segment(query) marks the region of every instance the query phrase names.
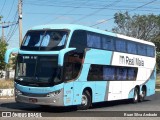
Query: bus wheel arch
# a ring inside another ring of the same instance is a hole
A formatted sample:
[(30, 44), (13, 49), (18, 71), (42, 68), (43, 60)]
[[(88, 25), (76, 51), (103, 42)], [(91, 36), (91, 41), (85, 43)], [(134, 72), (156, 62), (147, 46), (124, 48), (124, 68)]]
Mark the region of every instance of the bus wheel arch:
[(92, 89), (88, 87), (84, 89), (82, 93), (81, 103), (82, 104), (77, 107), (79, 110), (85, 110), (89, 108), (91, 106), (92, 102)]
[(145, 98), (147, 93), (147, 89), (146, 85), (143, 85), (141, 89), (141, 93), (139, 99), (140, 102), (144, 101)]
[(133, 103), (137, 103), (139, 100), (140, 88), (138, 85), (136, 86), (135, 86), (134, 90)]

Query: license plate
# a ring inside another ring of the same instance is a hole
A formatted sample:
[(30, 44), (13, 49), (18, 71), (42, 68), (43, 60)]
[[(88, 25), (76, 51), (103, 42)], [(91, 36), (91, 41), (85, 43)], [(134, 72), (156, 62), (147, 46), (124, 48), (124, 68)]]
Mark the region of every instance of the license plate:
[(29, 98), (29, 102), (32, 103), (36, 103), (37, 101), (37, 99), (33, 98)]

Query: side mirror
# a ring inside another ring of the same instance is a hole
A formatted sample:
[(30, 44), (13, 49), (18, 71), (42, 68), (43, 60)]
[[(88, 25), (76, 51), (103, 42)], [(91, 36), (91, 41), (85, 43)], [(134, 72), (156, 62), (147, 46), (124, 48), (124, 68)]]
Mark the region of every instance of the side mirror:
[(76, 50), (76, 48), (68, 48), (61, 50), (59, 53), (58, 60), (58, 64), (59, 66), (63, 66), (64, 57), (65, 53), (70, 52), (68, 51)]
[(10, 54), (14, 52), (16, 53), (17, 52), (18, 54), (19, 48), (11, 48), (13, 49), (8, 49), (5, 54), (5, 61), (4, 59), (5, 63), (9, 64), (7, 63), (9, 63)]

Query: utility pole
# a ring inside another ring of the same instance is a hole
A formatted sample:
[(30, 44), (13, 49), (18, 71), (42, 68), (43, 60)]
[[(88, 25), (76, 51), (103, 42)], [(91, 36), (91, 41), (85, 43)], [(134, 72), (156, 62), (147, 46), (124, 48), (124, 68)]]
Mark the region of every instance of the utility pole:
[(15, 22), (1, 22), (0, 25), (1, 23), (2, 31), (2, 41), (5, 41), (4, 28), (6, 28), (10, 26), (10, 25), (14, 23)]
[(19, 28), (19, 46), (21, 46), (22, 40), (22, 0), (19, 0), (18, 3), (18, 12), (19, 16), (18, 20)]

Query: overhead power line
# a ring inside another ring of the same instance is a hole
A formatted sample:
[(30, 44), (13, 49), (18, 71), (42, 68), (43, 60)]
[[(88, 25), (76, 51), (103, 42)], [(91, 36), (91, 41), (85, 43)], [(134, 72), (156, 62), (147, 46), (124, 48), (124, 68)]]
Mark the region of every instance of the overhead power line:
[(18, 28), (18, 24), (16, 24), (11, 34), (7, 40), (7, 44), (9, 42), (17, 30)]
[(2, 12), (6, 3), (6, 0), (5, 0), (2, 7), (0, 11), (0, 16)]
[[(150, 2), (148, 2), (146, 3), (133, 9), (128, 11), (129, 12), (131, 12), (143, 7), (156, 1), (158, 0), (154, 0)], [(100, 24), (105, 23), (107, 21), (114, 19), (114, 17), (112, 18), (110, 18), (97, 23), (90, 26), (91, 27), (96, 26)]]
[[(84, 2), (75, 8), (74, 8), (66, 12), (66, 13), (70, 13), (73, 12), (75, 9), (78, 9), (81, 5), (84, 5), (89, 2), (89, 0), (86, 1)], [(52, 22), (60, 18), (60, 17), (62, 17), (62, 16), (56, 17), (56, 18), (54, 18), (54, 20), (48, 22)], [(63, 16), (64, 16), (64, 15)]]
[(104, 9), (111, 7), (115, 5), (122, 0), (117, 0), (115, 1), (110, 4), (105, 5), (102, 9), (99, 9), (93, 12), (82, 17), (70, 23), (74, 23), (86, 18), (95, 14), (96, 14)]
[[(14, 25), (12, 25), (9, 30), (7, 34), (7, 39), (9, 39), (11, 35), (11, 34), (14, 30), (13, 26), (14, 28)], [(18, 12), (17, 10), (13, 18), (13, 21), (18, 21)]]
[(15, 2), (15, 0), (13, 0), (12, 3), (12, 5), (8, 14), (8, 15), (5, 20), (6, 21), (10, 15), (13, 8), (13, 6)]

